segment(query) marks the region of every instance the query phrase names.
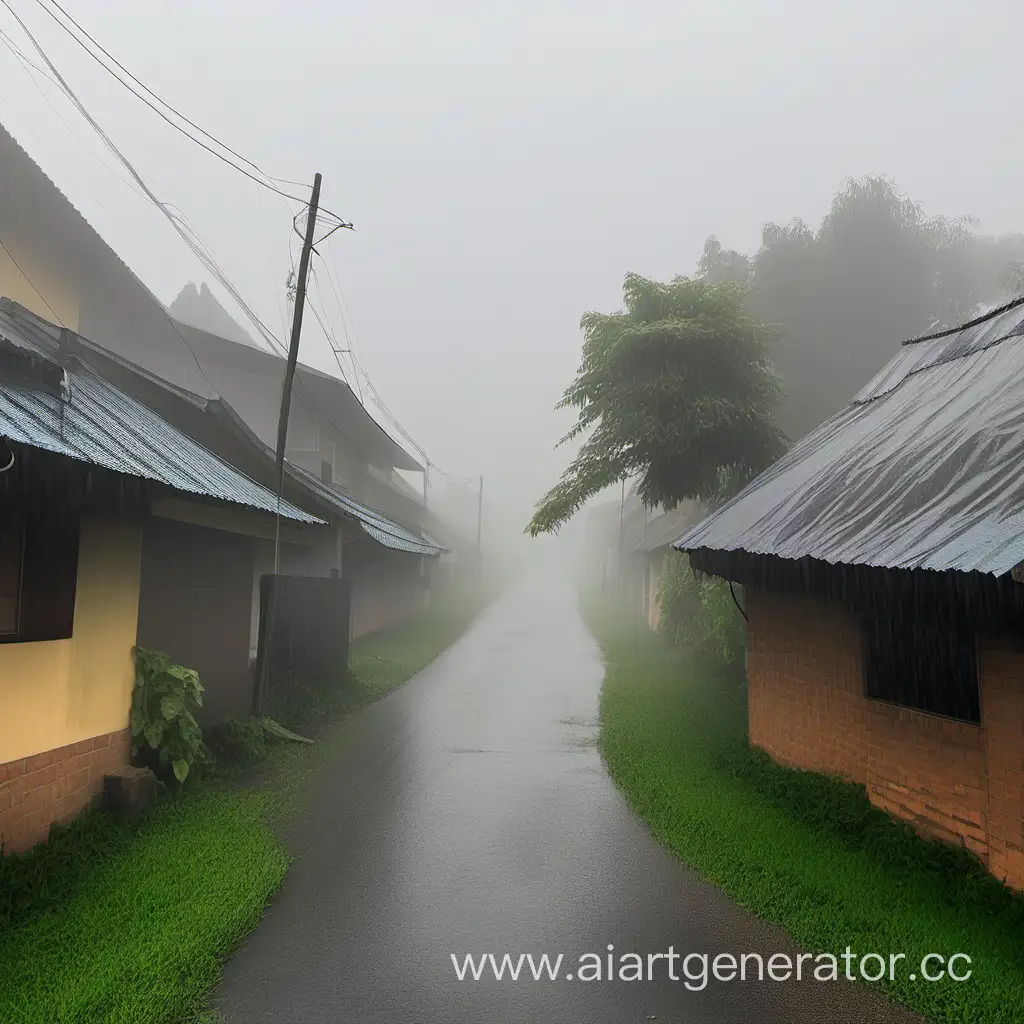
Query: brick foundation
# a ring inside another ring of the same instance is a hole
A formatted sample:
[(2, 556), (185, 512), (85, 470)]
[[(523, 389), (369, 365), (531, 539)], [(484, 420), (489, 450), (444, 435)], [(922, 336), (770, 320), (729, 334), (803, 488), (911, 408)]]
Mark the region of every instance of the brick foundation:
[(748, 589), (749, 645), (748, 663), (750, 740), (779, 762), (838, 775), (864, 784), (872, 803), (913, 824), (921, 833), (965, 845), (979, 855), (995, 875), (1017, 889), (1024, 889), (1024, 647), (1013, 640), (979, 638), (982, 726), (974, 726), (868, 699), (864, 694), (859, 620), (842, 606), (815, 598), (761, 593)]
[(52, 824), (68, 822), (101, 798), (104, 774), (129, 763), (130, 731), (122, 730), (0, 765), (0, 847), (5, 854), (25, 850), (46, 839)]

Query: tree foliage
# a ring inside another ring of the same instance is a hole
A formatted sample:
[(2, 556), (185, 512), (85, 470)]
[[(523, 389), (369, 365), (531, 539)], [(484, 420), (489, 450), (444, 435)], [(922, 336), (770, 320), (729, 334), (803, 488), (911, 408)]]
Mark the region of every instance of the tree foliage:
[(639, 476), (638, 494), (646, 504), (672, 506), (685, 498), (715, 498), (727, 480), (732, 488), (768, 466), (784, 449), (784, 440), (774, 418), (782, 393), (769, 368), (770, 328), (745, 312), (745, 289), (733, 283), (716, 284), (680, 277), (663, 284), (630, 273), (624, 283), (624, 310), (616, 314), (587, 313), (580, 322), (584, 335), (582, 364), (558, 407), (578, 410), (577, 423), (560, 444), (588, 435), (560, 481), (542, 498), (526, 531), (534, 535), (557, 530), (591, 497), (623, 478)]
[(788, 395), (779, 420), (789, 437), (797, 438), (840, 409), (895, 354), (902, 340), (969, 319), (979, 305), (999, 298), (1010, 283), (1011, 261), (1024, 255), (1024, 239), (1012, 236), (998, 240), (976, 234), (971, 219), (930, 216), (885, 177), (870, 177), (846, 182), (816, 231), (798, 219), (786, 224), (768, 223), (763, 227), (761, 246), (752, 257), (724, 248), (714, 236), (708, 239), (697, 268), (698, 277), (710, 283), (730, 281), (748, 285), (751, 314), (781, 326), (772, 362)]

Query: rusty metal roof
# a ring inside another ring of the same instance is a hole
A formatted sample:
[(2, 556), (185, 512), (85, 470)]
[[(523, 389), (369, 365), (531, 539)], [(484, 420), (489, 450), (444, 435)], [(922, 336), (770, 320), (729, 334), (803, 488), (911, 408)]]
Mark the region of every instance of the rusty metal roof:
[(1024, 559), (1024, 299), (954, 330), (904, 344), (897, 355), (844, 409), (799, 441), (789, 452), (727, 504), (683, 535), (674, 546), (682, 550), (744, 551), (793, 559), (808, 557), (828, 562), (893, 568), (974, 571), (1003, 575)]
[[(9, 440), (136, 477), (155, 481), (178, 491), (213, 498), (269, 512), (277, 510), (277, 495), (243, 475), (145, 406), (114, 386), (74, 358), (61, 358), (47, 343), (56, 339), (25, 328), (24, 323), (0, 310), (0, 348), (19, 353), (30, 352), (52, 366), (62, 365), (62, 387), (59, 391), (39, 380), (24, 374), (0, 376), (0, 434)], [(297, 522), (321, 525), (324, 521), (282, 500), (281, 516)]]

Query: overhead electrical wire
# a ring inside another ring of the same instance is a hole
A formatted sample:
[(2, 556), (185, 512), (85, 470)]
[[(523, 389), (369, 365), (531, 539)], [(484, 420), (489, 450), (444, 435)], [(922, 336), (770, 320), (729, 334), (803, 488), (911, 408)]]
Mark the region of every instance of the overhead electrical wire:
[[(142, 82), (102, 45), (55, 0), (48, 1), (74, 28), (70, 27), (42, 0), (34, 1), (95, 61), (117, 81), (179, 133), (249, 179), (288, 200), (308, 206), (304, 200), (277, 187), (273, 182), (298, 185), (303, 183), (270, 175), (259, 166), (189, 119)], [(60, 73), (8, 0), (0, 0), (18, 23), (52, 73), (53, 78), (28, 59), (5, 33), (4, 40), (18, 58), (58, 85), (142, 189), (142, 194), (162, 212), (191, 251), (233, 298), (263, 338), (279, 356), (286, 354), (285, 348), (252, 309), (223, 271), (184, 214), (158, 198), (118, 147), (91, 115)], [(350, 341), (348, 352), (362, 403), (362, 377), (376, 404), (402, 437), (424, 460), (425, 468), (433, 469), (449, 480), (457, 480), (433, 462), (426, 451), (401, 424), (382, 398), (356, 354)], [(119, 75), (75, 33), (75, 29), (136, 85), (188, 126), (255, 171), (260, 177), (233, 162), (207, 144), (193, 136)], [(333, 332), (311, 303), (314, 314), (331, 347), (343, 378), (348, 378), (340, 358), (341, 351)], [(336, 230), (353, 226), (331, 210), (321, 210), (336, 222), (316, 243), (322, 245)], [(348, 326), (345, 322), (346, 303), (325, 261), (329, 280), (342, 314), (342, 322), (348, 336)], [(301, 381), (296, 381), (329, 423), (345, 438)], [(192, 348), (168, 316), (175, 330), (189, 348), (203, 377), (213, 387)]]
[[(299, 202), (305, 201), (277, 187), (275, 182), (300, 186), (304, 183), (270, 175), (257, 164), (202, 128), (161, 97), (131, 72), (84, 28), (57, 0), (34, 0), (38, 5), (103, 69), (133, 95), (160, 116), (166, 123), (216, 158), (257, 183), (284, 198)], [(157, 104), (164, 108), (186, 125), (244, 164), (253, 169), (257, 174), (237, 164), (205, 142), (197, 138), (159, 108)], [(337, 214), (325, 208), (319, 211), (337, 222), (335, 229), (353, 227)], [(131, 81), (127, 81), (98, 55), (103, 56)], [(53, 8), (60, 12), (66, 22), (54, 12)], [(143, 95), (138, 89), (149, 95)]]
[(18, 262), (1, 238), (0, 239), (0, 246), (18, 271), (25, 279), (42, 301), (61, 327), (66, 329), (66, 326), (43, 294), (34, 283)]
[[(263, 338), (280, 357), (288, 352), (245, 301), (206, 249), (201, 239), (183, 214), (175, 213), (173, 206), (159, 199), (141, 176), (134, 166), (95, 119), (60, 73), (41, 45), (7, 0), (0, 0), (12, 15), (54, 76), (55, 80), (67, 97), (96, 132), (107, 147), (139, 185), (146, 197), (168, 220), (186, 245), (235, 300)], [(374, 463), (373, 459), (351, 440), (323, 409), (300, 378), (296, 376), (295, 383), (321, 415), (356, 452), (370, 463)], [(171, 327), (189, 350), (202, 377), (216, 394), (220, 392), (206, 373), (193, 347), (170, 315), (165, 313)], [(53, 311), (44, 297), (40, 295), (49, 308)]]
[(452, 476), (431, 460), (426, 451), (401, 424), (380, 395), (363, 364), (356, 356), (356, 348), (361, 348), (348, 305), (340, 285), (340, 276), (335, 265), (332, 272), (333, 256), (330, 264), (319, 252), (317, 254), (323, 261), (347, 337), (349, 332), (346, 316), (352, 332), (348, 353), (356, 371), (355, 377), (357, 381), (362, 377), (375, 404), (399, 433), (423, 459), (426, 469), (433, 470), (450, 482), (468, 484), (476, 481), (477, 477), (465, 478)]
[[(20, 64), (47, 105), (73, 138), (106, 170), (125, 185), (128, 189), (141, 198), (146, 199), (143, 193), (122, 176), (91, 148), (87, 145), (68, 123), (41, 86), (35, 76), (37, 74), (59, 89), (59, 83), (49, 74), (32, 61), (27, 56), (8, 34), (0, 28), (0, 41), (12, 54)], [(97, 203), (106, 210), (104, 205), (96, 198)]]

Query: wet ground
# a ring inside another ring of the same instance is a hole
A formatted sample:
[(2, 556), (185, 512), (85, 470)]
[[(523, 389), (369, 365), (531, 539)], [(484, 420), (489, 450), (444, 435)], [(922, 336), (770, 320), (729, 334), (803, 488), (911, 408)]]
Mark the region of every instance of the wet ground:
[[(655, 961), (655, 981), (569, 981), (583, 953), (641, 954), (666, 953), (798, 953), (780, 932), (761, 924), (662, 851), (628, 808), (603, 768), (596, 748), (597, 704), (602, 674), (597, 649), (577, 613), (569, 587), (538, 578), (511, 592), (485, 612), (460, 643), (408, 684), (360, 714), (345, 752), (321, 778), (309, 812), (294, 826), (289, 845), (299, 858), (261, 925), (227, 966), (218, 1002), (231, 1024), (457, 1024), (691, 1024), (886, 1024), (916, 1020), (859, 986), (813, 982), (710, 982), (703, 991), (688, 991), (680, 958), (671, 981), (666, 960)], [(525, 965), (519, 980), (457, 980), (450, 955), (565, 954), (558, 981), (534, 981)]]

